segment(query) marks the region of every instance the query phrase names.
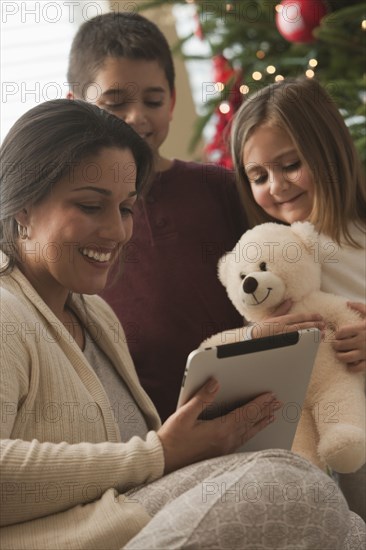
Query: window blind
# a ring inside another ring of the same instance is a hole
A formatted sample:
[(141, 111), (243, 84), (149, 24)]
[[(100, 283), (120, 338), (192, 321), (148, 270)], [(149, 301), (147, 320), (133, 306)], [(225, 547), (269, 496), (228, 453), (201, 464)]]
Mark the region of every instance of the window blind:
[(68, 90), (66, 75), (70, 46), (78, 27), (82, 22), (110, 9), (109, 0), (92, 1), (86, 0), (42, 0), (36, 1), (2, 0), (0, 4), (1, 16), (0, 54), (1, 70), (1, 98), (0, 102), (1, 116), (1, 142), (15, 121), (25, 112), (34, 106), (48, 100), (66, 97)]

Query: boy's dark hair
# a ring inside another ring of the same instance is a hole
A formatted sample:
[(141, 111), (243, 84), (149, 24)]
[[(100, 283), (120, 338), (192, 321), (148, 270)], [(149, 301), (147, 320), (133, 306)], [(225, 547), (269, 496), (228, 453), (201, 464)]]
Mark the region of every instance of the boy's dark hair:
[(86, 89), (93, 81), (97, 72), (102, 67), (106, 57), (124, 57), (130, 59), (143, 59), (149, 61), (157, 61), (164, 70), (171, 92), (174, 91), (175, 70), (169, 45), (164, 35), (154, 23), (139, 14), (130, 12), (109, 12), (98, 16), (83, 23), (74, 38), (70, 51), (67, 78), (75, 97), (85, 98)]

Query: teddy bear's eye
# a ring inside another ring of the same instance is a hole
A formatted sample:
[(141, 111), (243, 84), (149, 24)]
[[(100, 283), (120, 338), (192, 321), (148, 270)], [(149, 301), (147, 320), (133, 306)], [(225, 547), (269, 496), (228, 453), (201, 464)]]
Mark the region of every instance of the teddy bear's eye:
[(261, 271), (267, 271), (267, 266), (265, 262), (261, 262), (259, 266)]
[(240, 279), (243, 280), (244, 279), (246, 275), (244, 273), (240, 273)]

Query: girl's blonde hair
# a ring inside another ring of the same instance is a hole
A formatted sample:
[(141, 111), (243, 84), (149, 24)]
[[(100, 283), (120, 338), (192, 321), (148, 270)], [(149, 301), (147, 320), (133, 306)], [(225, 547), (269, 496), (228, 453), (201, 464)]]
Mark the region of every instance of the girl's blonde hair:
[(343, 238), (350, 244), (355, 245), (348, 229), (349, 221), (364, 225), (366, 214), (366, 194), (364, 174), (361, 163), (349, 131), (335, 103), (326, 91), (316, 80), (302, 77), (297, 79), (286, 79), (278, 83), (267, 86), (246, 99), (236, 114), (233, 123), (231, 136), (232, 152), (238, 187), (248, 216), (249, 223), (253, 225), (274, 219), (268, 216), (254, 200), (243, 162), (243, 152), (245, 144), (256, 128), (264, 124), (275, 124), (288, 133), (298, 152), (301, 161), (306, 164), (313, 178), (314, 184), (314, 204), (309, 219), (319, 231), (329, 236), (339, 244)]

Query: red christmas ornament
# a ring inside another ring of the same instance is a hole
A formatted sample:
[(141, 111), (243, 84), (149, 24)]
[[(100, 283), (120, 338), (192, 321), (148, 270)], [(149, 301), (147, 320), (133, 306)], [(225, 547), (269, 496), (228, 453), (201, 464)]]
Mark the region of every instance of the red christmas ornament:
[[(214, 78), (216, 83), (221, 83), (225, 86), (222, 91), (222, 100), (215, 110), (216, 120), (215, 134), (210, 142), (205, 146), (204, 151), (205, 160), (216, 163), (229, 169), (233, 168), (231, 156), (228, 144), (229, 133), (233, 115), (241, 104), (243, 97), (240, 91), (240, 87), (242, 80), (242, 71), (233, 68), (230, 62), (222, 54), (213, 57), (213, 66)], [(226, 107), (224, 110), (223, 105)]]
[(220, 54), (213, 57), (213, 65), (214, 73), (213, 75), (216, 82), (228, 83), (229, 79), (236, 75), (236, 72), (231, 65), (224, 55)]
[(276, 15), (276, 23), (278, 30), (283, 37), (290, 42), (307, 43), (314, 41), (313, 30), (319, 26), (321, 20), (328, 12), (327, 2), (324, 0), (283, 0), (280, 4), (280, 9)]

